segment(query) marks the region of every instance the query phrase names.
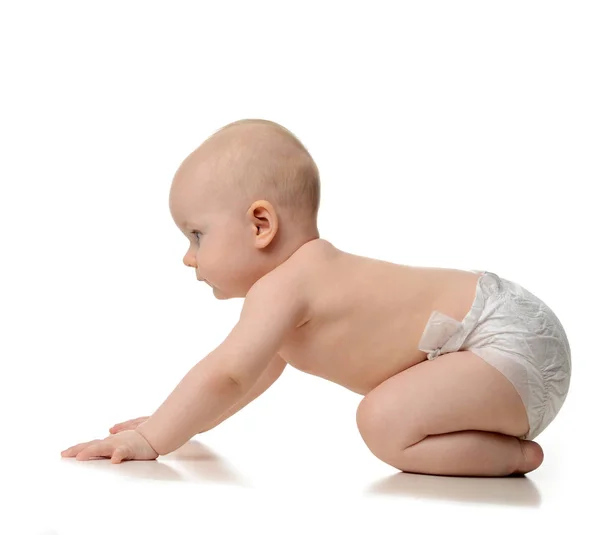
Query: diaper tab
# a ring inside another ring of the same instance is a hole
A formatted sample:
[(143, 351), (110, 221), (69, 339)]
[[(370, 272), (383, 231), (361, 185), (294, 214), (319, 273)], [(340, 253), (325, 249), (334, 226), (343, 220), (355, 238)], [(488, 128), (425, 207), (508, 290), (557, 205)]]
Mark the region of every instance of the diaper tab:
[(429, 352), (427, 355), (427, 359), (430, 360), (434, 360), (440, 353), (442, 348), (440, 347), (441, 348), (437, 348), (433, 351), (429, 351)]
[(431, 315), (419, 342), (418, 349), (427, 353), (427, 358), (431, 361), (441, 354), (454, 351), (458, 349), (453, 347), (453, 340), (456, 340), (457, 335), (462, 334), (463, 328), (463, 323), (436, 310), (434, 310)]

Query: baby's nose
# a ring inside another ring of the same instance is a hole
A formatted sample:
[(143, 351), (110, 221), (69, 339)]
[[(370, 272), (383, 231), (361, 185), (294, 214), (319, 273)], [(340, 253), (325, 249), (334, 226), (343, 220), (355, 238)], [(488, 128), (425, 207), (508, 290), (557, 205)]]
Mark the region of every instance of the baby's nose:
[(195, 262), (187, 260), (188, 257), (186, 255), (183, 259), (183, 263), (188, 267), (195, 267)]

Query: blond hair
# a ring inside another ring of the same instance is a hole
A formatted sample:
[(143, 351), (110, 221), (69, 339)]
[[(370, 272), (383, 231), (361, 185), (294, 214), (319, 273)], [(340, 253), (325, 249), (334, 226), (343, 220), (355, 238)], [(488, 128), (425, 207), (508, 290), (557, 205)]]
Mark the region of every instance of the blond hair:
[(224, 185), (228, 188), (235, 188), (245, 197), (252, 200), (265, 199), (275, 206), (288, 212), (294, 220), (307, 219), (316, 220), (320, 203), (320, 177), (318, 167), (309, 152), (302, 143), (291, 131), (279, 124), (272, 121), (261, 119), (243, 119), (228, 124), (213, 133), (202, 145), (207, 149), (217, 147), (215, 164), (220, 185)]

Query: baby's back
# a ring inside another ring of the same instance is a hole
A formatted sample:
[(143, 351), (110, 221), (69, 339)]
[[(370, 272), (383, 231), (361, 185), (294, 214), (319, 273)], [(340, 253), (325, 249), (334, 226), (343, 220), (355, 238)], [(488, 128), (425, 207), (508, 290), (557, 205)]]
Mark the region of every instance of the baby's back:
[(286, 338), (279, 352), (280, 356), (295, 368), (327, 379), (363, 395), (390, 377), (424, 360), (427, 356), (417, 346), (431, 312), (437, 310), (462, 322), (473, 302), (479, 275), (473, 272), (451, 269), (407, 266), (346, 253), (324, 240), (319, 239), (305, 244), (294, 256), (288, 266), (300, 275), (309, 306), (305, 322)]

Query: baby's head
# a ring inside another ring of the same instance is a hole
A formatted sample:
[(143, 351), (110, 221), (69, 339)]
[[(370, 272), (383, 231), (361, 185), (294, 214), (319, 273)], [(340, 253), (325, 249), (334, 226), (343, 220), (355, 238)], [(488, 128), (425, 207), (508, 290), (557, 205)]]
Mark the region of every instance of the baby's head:
[(177, 226), (191, 242), (183, 259), (185, 264), (195, 269), (197, 279), (208, 282), (217, 298), (245, 297), (251, 286), (260, 278), (283, 262), (305, 243), (318, 238), (317, 217), (320, 200), (320, 182), (318, 169), (313, 159), (299, 140), (285, 128), (274, 122), (257, 119), (245, 119), (227, 125), (216, 132), (184, 160), (174, 176), (170, 191), (169, 204), (171, 214)]

